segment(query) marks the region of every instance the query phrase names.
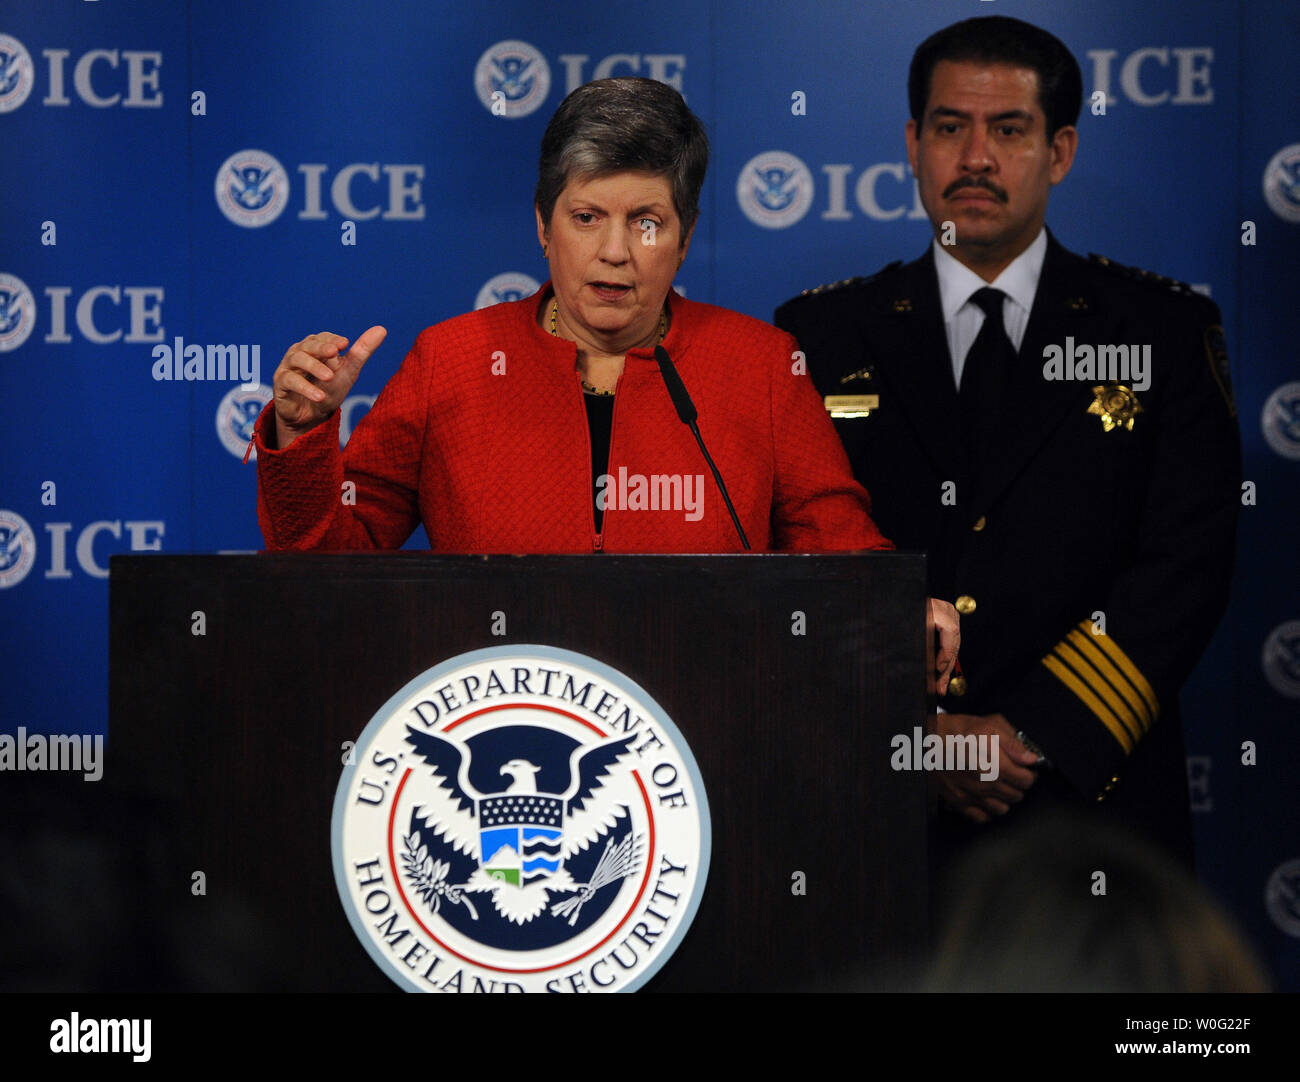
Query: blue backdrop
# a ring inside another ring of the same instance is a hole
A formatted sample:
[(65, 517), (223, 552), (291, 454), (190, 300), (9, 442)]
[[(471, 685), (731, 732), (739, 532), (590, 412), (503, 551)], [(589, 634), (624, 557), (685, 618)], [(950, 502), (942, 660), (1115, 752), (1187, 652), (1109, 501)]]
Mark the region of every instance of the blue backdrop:
[[(775, 305), (801, 289), (920, 255), (930, 235), (904, 155), (905, 79), (912, 48), (932, 30), (970, 14), (1011, 13), (1052, 29), (1082, 61), (1086, 94), (1105, 92), (1104, 116), (1085, 107), (1075, 169), (1053, 196), (1047, 220), (1067, 247), (1154, 269), (1208, 291), (1224, 311), (1253, 502), (1243, 508), (1239, 564), (1229, 613), (1184, 698), (1201, 874), (1244, 924), (1285, 988), (1300, 989), (1300, 818), (1297, 795), (1300, 694), (1300, 601), (1295, 566), (1300, 530), (1300, 383), (1291, 307), (1300, 238), (1300, 99), (1292, 90), (1300, 11), (1290, 0), (1094, 0), (761, 3), (726, 0), (563, 4), (321, 0), (48, 0), (0, 4), (0, 380), (9, 418), (0, 437), (0, 655), (5, 661), (1, 731), (102, 732), (106, 724), (108, 556), (121, 551), (204, 552), (259, 549), (253, 466), (240, 463), (248, 428), (285, 346), (316, 329), (351, 335), (382, 321), (390, 340), (367, 366), (346, 409), (345, 428), (358, 421), (422, 327), (473, 307), (529, 291), (545, 278), (530, 207), (540, 135), (566, 91), (594, 77), (638, 73), (672, 82), (707, 124), (715, 147), (700, 224), (678, 284), (685, 294), (769, 319)], [(233, 380), (157, 380), (156, 347), (234, 346), (247, 367)], [(767, 218), (737, 191), (753, 160), (774, 155), (794, 171), (790, 206)], [(1257, 765), (1243, 764), (1242, 741), (1256, 743)]]

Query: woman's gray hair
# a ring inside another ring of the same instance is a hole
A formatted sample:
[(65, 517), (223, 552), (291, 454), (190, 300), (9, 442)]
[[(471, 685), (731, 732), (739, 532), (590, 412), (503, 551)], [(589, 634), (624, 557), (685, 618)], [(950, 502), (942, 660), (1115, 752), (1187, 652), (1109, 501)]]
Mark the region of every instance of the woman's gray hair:
[(675, 89), (659, 81), (635, 76), (593, 81), (577, 88), (565, 98), (548, 124), (542, 140), (535, 203), (548, 230), (556, 202), (570, 180), (580, 177), (595, 177), (623, 171), (640, 171), (668, 177), (684, 242), (699, 215), (698, 201), (708, 163), (708, 143), (704, 128)]

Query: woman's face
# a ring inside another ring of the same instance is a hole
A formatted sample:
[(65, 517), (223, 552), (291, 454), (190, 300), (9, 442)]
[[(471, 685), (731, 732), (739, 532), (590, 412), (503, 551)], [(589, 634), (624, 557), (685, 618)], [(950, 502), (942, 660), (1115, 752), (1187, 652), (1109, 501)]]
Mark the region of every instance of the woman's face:
[(617, 355), (654, 338), (668, 290), (688, 248), (689, 236), (683, 237), (667, 177), (630, 171), (569, 181), (557, 200), (550, 222), (545, 224), (537, 211), (538, 238), (546, 248), (562, 326), (586, 348)]

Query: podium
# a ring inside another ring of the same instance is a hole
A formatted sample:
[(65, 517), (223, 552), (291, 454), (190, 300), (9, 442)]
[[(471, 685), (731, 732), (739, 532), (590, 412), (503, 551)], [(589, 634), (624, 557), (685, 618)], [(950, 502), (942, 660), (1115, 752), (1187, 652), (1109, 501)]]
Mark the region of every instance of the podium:
[(104, 787), (131, 808), (131, 835), (119, 838), (122, 860), (141, 865), (137, 918), (166, 930), (147, 957), (135, 957), (132, 987), (186, 990), (395, 990), (349, 926), (331, 871), (331, 811), (347, 751), (383, 703), (421, 672), (462, 653), (513, 644), (551, 647), (582, 654), (635, 680), (674, 721), (698, 764), (711, 818), (711, 861), (697, 914), (681, 942), (645, 986), (647, 991), (829, 990), (887, 986), (924, 950), (926, 931), (926, 800), (923, 774), (891, 770), (891, 737), (923, 724), (926, 677), (924, 557), (893, 553), (715, 556), (453, 556), (393, 552), (373, 555), (114, 556), (110, 566), (110, 714)]

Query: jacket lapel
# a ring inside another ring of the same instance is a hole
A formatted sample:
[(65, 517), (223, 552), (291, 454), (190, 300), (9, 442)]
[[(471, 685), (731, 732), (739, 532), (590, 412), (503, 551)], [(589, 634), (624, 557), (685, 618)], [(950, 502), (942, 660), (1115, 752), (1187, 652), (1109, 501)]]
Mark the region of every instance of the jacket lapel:
[(921, 447), (932, 460), (941, 477), (957, 478), (962, 462), (957, 396), (943, 323), (932, 251), (928, 248), (922, 258), (901, 268), (894, 288), (883, 291), (879, 299), (880, 310), (863, 312), (859, 338), (866, 342), (881, 400), (881, 410), (898, 409), (907, 419)]
[(1085, 409), (1092, 389), (1072, 380), (1051, 380), (1044, 378), (1044, 348), (1050, 345), (1064, 346), (1067, 335), (1077, 342), (1094, 345), (1107, 340), (1106, 316), (1097, 309), (1097, 300), (1079, 261), (1049, 235), (1049, 244), (1029, 320), (1018, 356), (1019, 360), (1002, 415), (1001, 438), (982, 458), (979, 501), (986, 509), (996, 501), (1058, 429), (1072, 409)]

